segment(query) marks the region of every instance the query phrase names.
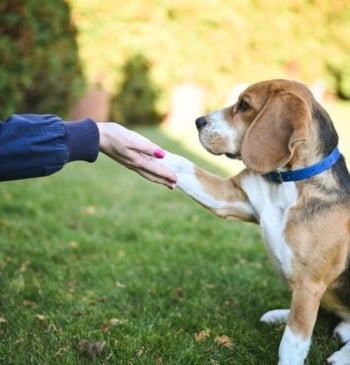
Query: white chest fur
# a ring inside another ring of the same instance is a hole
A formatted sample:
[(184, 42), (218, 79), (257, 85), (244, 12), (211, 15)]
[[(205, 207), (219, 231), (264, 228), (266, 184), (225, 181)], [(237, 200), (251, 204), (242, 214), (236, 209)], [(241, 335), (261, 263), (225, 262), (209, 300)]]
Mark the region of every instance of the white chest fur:
[(268, 253), (272, 261), (280, 272), (288, 279), (292, 271), (292, 265), (293, 253), (290, 247), (285, 241), (284, 234), (286, 224), (290, 208), (295, 205), (297, 197), (297, 190), (294, 182), (289, 182), (281, 184), (272, 184), (268, 182), (261, 176), (254, 173), (250, 173), (243, 178), (242, 182), (242, 186), (255, 210), (258, 219), (260, 224), (263, 239), (266, 245)]

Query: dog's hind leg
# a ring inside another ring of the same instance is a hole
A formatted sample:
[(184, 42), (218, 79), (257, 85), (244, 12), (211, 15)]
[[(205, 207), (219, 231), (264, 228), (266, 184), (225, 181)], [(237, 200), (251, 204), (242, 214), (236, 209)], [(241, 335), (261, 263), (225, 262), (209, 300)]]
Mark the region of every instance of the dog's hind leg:
[(339, 350), (332, 354), (327, 360), (327, 365), (350, 365), (350, 321), (341, 321), (336, 327), (334, 331), (334, 336), (341, 341), (345, 345)]
[(331, 355), (327, 360), (327, 364), (330, 365), (350, 365), (350, 342), (347, 342), (342, 348)]
[(333, 334), (335, 338), (340, 340), (342, 342), (340, 343), (345, 343), (350, 342), (350, 321), (344, 321), (346, 320), (342, 321), (335, 327)]
[(272, 310), (265, 313), (260, 319), (261, 322), (268, 324), (278, 324), (287, 323), (289, 316), (290, 310), (288, 309), (275, 309), (277, 310)]

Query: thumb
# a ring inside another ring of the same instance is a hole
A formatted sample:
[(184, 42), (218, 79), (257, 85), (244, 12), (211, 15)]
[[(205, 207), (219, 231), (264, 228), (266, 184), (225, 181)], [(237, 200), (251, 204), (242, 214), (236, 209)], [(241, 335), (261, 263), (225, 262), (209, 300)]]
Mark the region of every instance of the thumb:
[(141, 152), (142, 152), (147, 155), (158, 158), (162, 158), (165, 156), (165, 152), (162, 148), (157, 145), (146, 139), (145, 138), (145, 143)]
[(154, 157), (159, 158), (163, 158), (165, 155), (164, 149), (163, 151), (160, 147), (157, 147), (157, 148), (154, 153), (154, 155), (153, 153)]

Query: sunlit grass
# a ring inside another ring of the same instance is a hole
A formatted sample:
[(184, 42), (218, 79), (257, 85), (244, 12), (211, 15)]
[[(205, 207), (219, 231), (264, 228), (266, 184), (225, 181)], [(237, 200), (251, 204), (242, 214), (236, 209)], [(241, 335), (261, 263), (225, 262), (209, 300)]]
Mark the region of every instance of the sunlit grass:
[[(272, 308), (289, 306), (289, 294), (273, 270), (266, 256), (257, 226), (221, 220), (213, 216), (179, 192), (152, 184), (101, 156), (95, 165), (79, 163), (72, 164), (53, 177), (0, 184), (0, 280), (0, 364), (77, 364), (84, 363), (180, 365), (205, 364), (270, 365), (277, 362), (277, 350), (284, 327), (268, 327), (259, 323), (260, 314)], [(322, 312), (316, 330), (308, 364), (319, 364), (340, 345), (330, 338), (330, 324), (334, 324), (334, 318)], [(224, 173), (205, 161), (206, 151), (198, 149), (196, 155), (168, 138), (157, 129), (143, 129), (142, 132), (169, 150), (185, 155), (213, 172)], [(340, 109), (341, 128), (346, 127), (347, 109)]]

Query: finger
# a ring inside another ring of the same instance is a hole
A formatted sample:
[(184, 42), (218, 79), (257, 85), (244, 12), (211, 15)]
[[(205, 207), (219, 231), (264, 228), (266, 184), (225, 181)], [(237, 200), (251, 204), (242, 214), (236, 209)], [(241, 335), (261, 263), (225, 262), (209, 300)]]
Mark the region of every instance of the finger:
[(165, 155), (165, 153), (162, 149), (158, 148), (160, 149), (156, 149), (156, 151), (154, 153), (154, 157), (161, 158), (163, 158)]
[(145, 159), (141, 167), (139, 168), (146, 172), (162, 178), (167, 180), (172, 183), (176, 183), (177, 179), (175, 173), (160, 165), (154, 161), (150, 159), (151, 160), (146, 160)]
[(123, 161), (123, 164), (130, 169), (132, 169), (138, 172), (142, 170), (142, 171), (146, 172), (151, 175), (153, 175), (166, 180), (173, 184), (176, 183), (177, 179), (176, 174), (170, 170), (158, 163), (156, 161), (153, 157), (150, 157), (142, 153), (135, 151), (131, 152), (133, 153), (129, 153), (129, 159)]
[(161, 176), (157, 176), (152, 173), (147, 172), (149, 171), (141, 170), (136, 171), (136, 172), (145, 178), (155, 183), (161, 184), (166, 186), (171, 189), (175, 189), (176, 185), (175, 183), (166, 179)]
[(165, 156), (165, 152), (161, 147), (156, 144), (155, 144), (146, 138), (142, 136), (139, 143), (137, 147), (134, 147), (134, 149), (146, 155), (158, 158), (162, 158)]

